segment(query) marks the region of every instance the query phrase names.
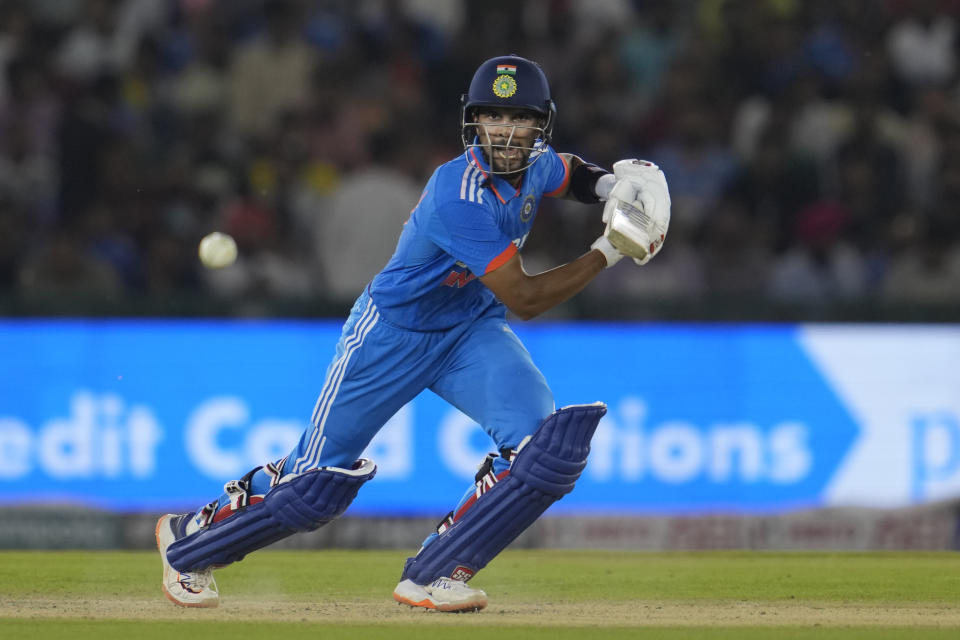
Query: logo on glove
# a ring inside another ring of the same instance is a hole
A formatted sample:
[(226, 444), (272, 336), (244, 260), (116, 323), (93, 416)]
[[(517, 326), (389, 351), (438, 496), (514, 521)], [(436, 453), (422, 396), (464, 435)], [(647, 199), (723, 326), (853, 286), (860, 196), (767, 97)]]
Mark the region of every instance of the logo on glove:
[(656, 253), (656, 250), (661, 246), (665, 239), (665, 234), (660, 234), (660, 238), (650, 243), (649, 252), (651, 255)]

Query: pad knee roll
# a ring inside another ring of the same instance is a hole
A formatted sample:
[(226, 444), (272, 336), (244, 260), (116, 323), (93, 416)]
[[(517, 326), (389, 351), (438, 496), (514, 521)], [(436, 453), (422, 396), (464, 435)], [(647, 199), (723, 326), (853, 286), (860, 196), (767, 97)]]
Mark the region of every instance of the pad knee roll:
[(538, 430), (517, 455), (510, 469), (510, 474), (528, 486), (557, 499), (570, 492), (585, 467), (592, 437), (601, 417), (606, 413), (606, 406), (599, 404), (578, 405), (561, 409), (547, 418)]
[(607, 408), (601, 402), (588, 405), (576, 405), (558, 410), (549, 416), (516, 455), (508, 476), (488, 490), (464, 515), (407, 562), (403, 576), (418, 584), (426, 584), (439, 577), (468, 580), (534, 522), (549, 506), (572, 490), (586, 463), (592, 437)]
[(298, 532), (312, 531), (341, 515), (355, 498), (360, 487), (375, 475), (376, 467), (372, 461), (361, 459), (353, 470), (330, 467), (315, 469), (284, 479), (266, 494), (263, 500), (239, 510), (231, 516), (176, 541), (167, 548), (167, 559), (171, 566), (180, 571), (200, 570), (213, 566), (221, 566), (241, 560), (247, 554)]

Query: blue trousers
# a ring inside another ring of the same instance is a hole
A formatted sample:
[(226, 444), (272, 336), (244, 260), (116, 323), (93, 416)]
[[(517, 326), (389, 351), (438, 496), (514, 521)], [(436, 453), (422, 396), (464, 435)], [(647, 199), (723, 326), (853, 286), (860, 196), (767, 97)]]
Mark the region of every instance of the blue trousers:
[[(496, 307), (477, 318), (447, 330), (424, 332), (412, 331), (393, 325), (381, 317), (371, 297), (365, 292), (357, 300), (345, 324), (312, 415), (311, 424), (284, 462), (283, 473), (300, 473), (308, 469), (327, 466), (350, 467), (390, 417), (424, 390), (431, 390), (479, 424), (492, 439), (495, 450), (516, 448), (523, 438), (533, 433), (554, 408), (554, 398), (543, 376), (531, 360), (529, 353), (506, 323), (503, 307)], [(252, 478), (251, 494), (266, 494), (271, 478), (261, 469)], [(497, 473), (507, 466), (501, 458), (494, 467)], [(219, 500), (219, 509), (230, 502), (226, 493)]]

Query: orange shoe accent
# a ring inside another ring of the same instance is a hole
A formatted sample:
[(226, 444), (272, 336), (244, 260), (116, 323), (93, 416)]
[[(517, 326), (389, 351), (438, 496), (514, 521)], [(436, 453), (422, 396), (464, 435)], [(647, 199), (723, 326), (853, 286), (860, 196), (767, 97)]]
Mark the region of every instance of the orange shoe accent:
[(438, 609), (429, 599), (425, 599), (418, 602), (413, 601), (398, 595), (394, 594), (394, 598), (397, 602), (408, 605), (412, 607), (420, 607), (428, 609)]
[(394, 594), (393, 597), (398, 603), (405, 604), (412, 607), (418, 607), (443, 612), (453, 612), (478, 611), (485, 608), (486, 604), (467, 603), (444, 605), (436, 605), (429, 599), (425, 599), (418, 602)]

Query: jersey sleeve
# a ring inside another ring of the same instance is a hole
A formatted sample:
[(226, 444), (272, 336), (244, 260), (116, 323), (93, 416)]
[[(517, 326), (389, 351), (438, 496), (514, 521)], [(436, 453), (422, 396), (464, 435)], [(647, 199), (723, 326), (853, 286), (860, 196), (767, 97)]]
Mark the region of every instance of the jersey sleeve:
[(570, 177), (570, 169), (566, 160), (551, 147), (548, 147), (548, 151), (544, 155), (538, 162), (543, 161), (548, 162), (548, 167), (546, 173), (546, 178), (544, 188), (544, 195), (548, 197), (555, 197), (563, 193), (569, 183)]
[(431, 240), (456, 260), (465, 264), (474, 274), (481, 276), (501, 266), (518, 251), (510, 239), (497, 225), (490, 210), (482, 205), (461, 201), (446, 203), (437, 213), (427, 231)]

